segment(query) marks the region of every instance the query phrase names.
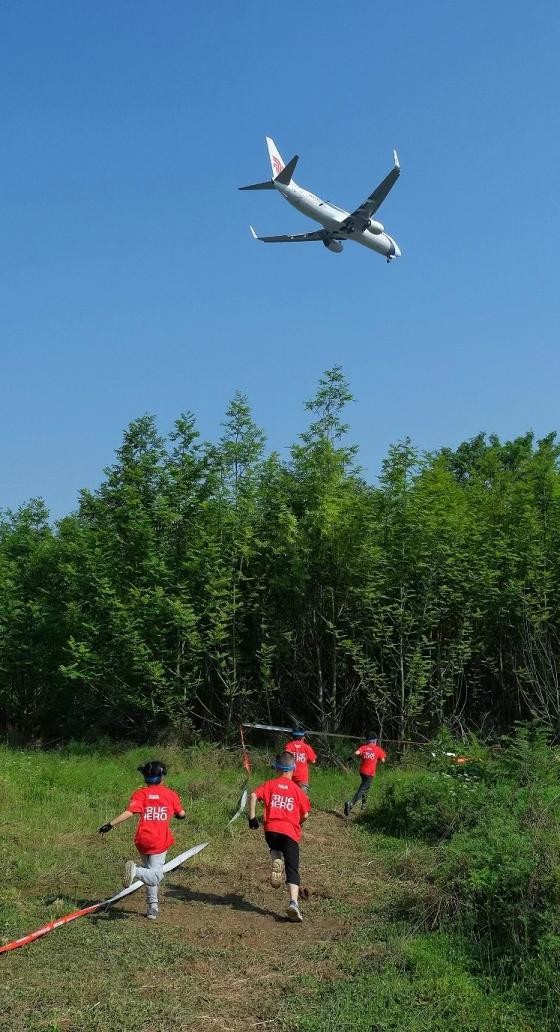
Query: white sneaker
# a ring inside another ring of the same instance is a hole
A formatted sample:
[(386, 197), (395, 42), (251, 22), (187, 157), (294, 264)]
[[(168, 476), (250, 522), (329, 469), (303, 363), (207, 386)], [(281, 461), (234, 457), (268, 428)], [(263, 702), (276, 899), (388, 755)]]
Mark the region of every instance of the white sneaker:
[(297, 902), (291, 901), (288, 906), (286, 910), (287, 915), (290, 921), (302, 923), (303, 921), (303, 917), (300, 910)]
[(270, 876), (270, 884), (275, 888), (280, 887), (284, 879), (284, 862), (282, 858), (275, 858), (272, 863), (272, 868)]
[(127, 888), (131, 886), (135, 879), (136, 875), (136, 866), (133, 861), (127, 861), (125, 865), (125, 870), (123, 882), (124, 887)]
[(149, 904), (146, 915), (148, 919), (155, 920), (158, 918), (158, 908), (157, 904)]

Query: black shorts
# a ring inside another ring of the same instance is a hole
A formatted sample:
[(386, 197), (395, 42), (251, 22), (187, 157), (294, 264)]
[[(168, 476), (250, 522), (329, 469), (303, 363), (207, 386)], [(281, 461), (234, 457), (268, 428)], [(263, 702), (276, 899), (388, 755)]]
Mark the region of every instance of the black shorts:
[(265, 840), (270, 849), (281, 853), (284, 860), (286, 875), (286, 882), (290, 884), (300, 885), (299, 866), (299, 844), (294, 840), (288, 836), (280, 833), (265, 831)]

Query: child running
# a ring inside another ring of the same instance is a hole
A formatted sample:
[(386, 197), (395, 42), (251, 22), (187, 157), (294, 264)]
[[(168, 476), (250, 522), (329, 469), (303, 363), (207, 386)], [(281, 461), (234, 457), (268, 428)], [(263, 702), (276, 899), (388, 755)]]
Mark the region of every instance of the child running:
[(285, 751), (293, 754), (296, 762), (293, 778), (294, 782), (307, 794), (309, 793), (309, 770), (308, 763), (315, 764), (317, 756), (313, 749), (308, 743), (304, 741), (306, 731), (298, 729), (293, 729), (292, 733), (293, 739), (285, 745)]
[(361, 779), (360, 785), (352, 800), (344, 802), (344, 815), (348, 817), (353, 807), (362, 798), (362, 809), (365, 807), (369, 790), (375, 773), (378, 761), (385, 762), (387, 754), (377, 743), (378, 739), (370, 735), (363, 744), (355, 751), (354, 755), (359, 756), (361, 760), (359, 771)]
[(168, 771), (164, 763), (152, 759), (137, 769), (144, 776), (145, 786), (134, 791), (125, 811), (99, 828), (101, 835), (106, 833), (135, 814), (139, 815), (134, 841), (142, 860), (142, 866), (138, 866), (132, 861), (127, 861), (125, 867), (124, 886), (128, 887), (137, 879), (146, 884), (147, 900), (147, 919), (156, 920), (158, 916), (158, 887), (163, 878), (163, 867), (168, 849), (175, 841), (169, 826), (171, 818), (184, 819), (186, 814), (179, 796), (161, 783)]
[(292, 754), (285, 751), (276, 757), (275, 764), (277, 776), (256, 788), (250, 795), (249, 826), (252, 830), (259, 830), (259, 821), (256, 815), (256, 800), (263, 802), (264, 809), (263, 824), (272, 862), (270, 881), (273, 887), (280, 887), (285, 873), (290, 899), (286, 912), (289, 919), (294, 922), (302, 922), (303, 918), (298, 903), (300, 879), (299, 872), (299, 843), (301, 836), (302, 824), (307, 820), (311, 807), (306, 795), (293, 779), (296, 764)]

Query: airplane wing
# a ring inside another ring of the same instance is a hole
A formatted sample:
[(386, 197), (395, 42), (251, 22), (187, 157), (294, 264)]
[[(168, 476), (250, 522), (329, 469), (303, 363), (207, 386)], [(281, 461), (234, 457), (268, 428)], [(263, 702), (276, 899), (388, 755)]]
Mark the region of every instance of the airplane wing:
[(326, 235), (324, 230), (308, 232), (303, 234), (291, 235), (266, 236), (264, 237), (258, 236), (253, 227), (250, 227), (253, 238), (262, 242), (295, 242), (322, 241)]
[(340, 229), (352, 232), (357, 230), (362, 232), (367, 226), (370, 218), (379, 208), (398, 179), (400, 174), (400, 165), (397, 153), (394, 150), (394, 165), (391, 171), (360, 206), (341, 224)]

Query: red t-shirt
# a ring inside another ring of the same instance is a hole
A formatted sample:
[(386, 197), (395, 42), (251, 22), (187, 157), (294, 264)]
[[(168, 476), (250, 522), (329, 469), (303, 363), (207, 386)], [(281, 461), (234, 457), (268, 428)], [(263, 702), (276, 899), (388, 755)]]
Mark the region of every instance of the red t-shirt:
[(284, 776), (279, 776), (264, 783), (255, 790), (256, 797), (264, 803), (264, 816), (263, 820), (265, 831), (276, 832), (287, 836), (299, 843), (301, 836), (301, 821), (303, 816), (311, 810), (308, 797), (294, 781)]
[(296, 764), (293, 775), (293, 780), (297, 783), (309, 784), (309, 775), (308, 762), (315, 763), (317, 756), (312, 747), (307, 742), (297, 739), (289, 742), (285, 747), (285, 751), (293, 754), (296, 760)]
[(361, 758), (361, 762), (359, 772), (365, 775), (372, 776), (375, 774), (378, 761), (386, 759), (387, 754), (381, 747), (375, 744), (366, 744), (360, 746), (356, 752)]
[(173, 816), (183, 811), (181, 800), (177, 794), (163, 785), (146, 785), (133, 793), (127, 808), (130, 812), (140, 815), (134, 840), (137, 850), (146, 855), (164, 853), (175, 841), (170, 829), (169, 823)]

